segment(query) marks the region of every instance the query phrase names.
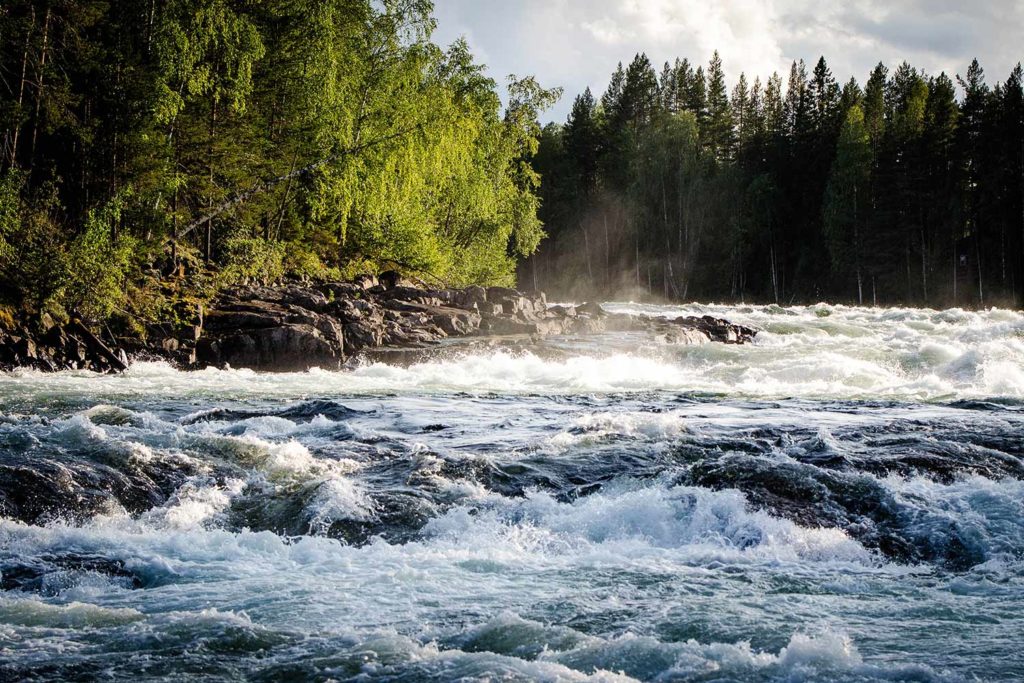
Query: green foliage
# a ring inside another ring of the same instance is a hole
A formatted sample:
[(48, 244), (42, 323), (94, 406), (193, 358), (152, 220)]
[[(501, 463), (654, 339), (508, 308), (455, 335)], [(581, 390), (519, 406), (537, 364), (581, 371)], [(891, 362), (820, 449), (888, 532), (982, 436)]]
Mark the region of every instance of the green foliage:
[(282, 278), (286, 271), (284, 263), (286, 250), (284, 244), (267, 240), (262, 238), (237, 237), (229, 240), (226, 245), (226, 255), (222, 275), (227, 284), (256, 281), (261, 284), (270, 284)]
[[(123, 299), (127, 287), (147, 302), (155, 289), (142, 282), (168, 276), (179, 283), (156, 288), (173, 297), (239, 280), (271, 281), (287, 276), (322, 278), (387, 263), (453, 283), (512, 284), (517, 259), (534, 252), (544, 233), (537, 215), (539, 177), (530, 165), (541, 133), (537, 118), (559, 95), (526, 77), (509, 82), (508, 107), (462, 40), (444, 50), (432, 42), (433, 8), (428, 0), (288, 0), (273, 3), (197, 0), (140, 3), (128, 0), (73, 0), (41, 6), (28, 0), (11, 0), (0, 14), (0, 94), (0, 247), (1, 281), (28, 307), (68, 305), (100, 318), (135, 301)], [(144, 315), (166, 315), (164, 308), (148, 305)], [(138, 258), (124, 258), (130, 246)]]
[(0, 178), (0, 265), (6, 265), (15, 253), (9, 241), (17, 231), (20, 218), (19, 212), (20, 194), (23, 182), (15, 171), (10, 171)]
[(136, 239), (124, 234), (117, 234), (117, 226), (121, 219), (123, 200), (119, 197), (99, 211), (89, 212), (84, 230), (71, 241), (61, 259), (61, 276), (51, 302), (70, 312), (76, 312), (90, 319), (104, 319), (117, 310), (123, 310), (127, 299), (126, 284), (132, 270), (137, 244)]
[(867, 213), (872, 156), (869, 136), (862, 107), (855, 105), (848, 111), (839, 136), (836, 158), (827, 190), (825, 210), (824, 232), (834, 272), (841, 278), (854, 273), (858, 287), (858, 300), (862, 302), (864, 247), (863, 243), (864, 219)]

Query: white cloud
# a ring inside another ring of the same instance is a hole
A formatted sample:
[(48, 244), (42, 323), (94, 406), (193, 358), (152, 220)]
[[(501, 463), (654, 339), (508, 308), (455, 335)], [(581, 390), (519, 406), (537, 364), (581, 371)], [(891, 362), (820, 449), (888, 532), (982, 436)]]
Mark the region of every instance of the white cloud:
[(565, 86), (567, 94), (551, 116), (561, 121), (570, 107), (573, 96), (588, 86), (600, 93), (618, 61), (628, 62), (636, 52), (645, 51), (656, 65), (679, 56), (704, 64), (716, 48), (732, 81), (741, 71), (764, 78), (774, 70), (786, 74), (790, 60), (801, 58), (813, 64), (822, 53), (840, 80), (855, 76), (862, 82), (878, 60), (893, 66), (904, 60), (931, 73), (963, 71), (973, 56), (980, 58), (992, 81), (1004, 79), (1014, 64), (1024, 58), (1020, 37), (1024, 32), (1024, 1), (1001, 0), (967, 5), (957, 0), (763, 0), (436, 0), (439, 41), (446, 42), (465, 34), (475, 52), (500, 81), (507, 73), (534, 74), (546, 85)]

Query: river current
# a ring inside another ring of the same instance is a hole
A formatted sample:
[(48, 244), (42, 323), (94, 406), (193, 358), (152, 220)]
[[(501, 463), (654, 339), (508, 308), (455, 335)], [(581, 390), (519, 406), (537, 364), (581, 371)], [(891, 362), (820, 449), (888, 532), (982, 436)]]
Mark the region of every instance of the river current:
[(1024, 679), (1024, 315), (1018, 312), (815, 307), (656, 306), (608, 304), (610, 310), (668, 316), (710, 314), (762, 329), (753, 346), (677, 346), (650, 337), (621, 334), (547, 341), (525, 349), (444, 350), (401, 364), (366, 363), (350, 371), (269, 374), (224, 369), (185, 373), (157, 363), (138, 363), (124, 376), (22, 372), (0, 375), (0, 533), (0, 680), (359, 680), (995, 681)]

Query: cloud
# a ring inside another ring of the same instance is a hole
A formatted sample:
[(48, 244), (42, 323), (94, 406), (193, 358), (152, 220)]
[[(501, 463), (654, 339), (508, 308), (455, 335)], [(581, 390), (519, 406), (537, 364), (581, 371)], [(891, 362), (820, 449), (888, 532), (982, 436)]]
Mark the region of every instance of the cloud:
[(571, 106), (572, 97), (588, 86), (600, 93), (618, 61), (628, 62), (636, 52), (646, 52), (655, 64), (681, 57), (705, 64), (715, 49), (719, 50), (731, 82), (742, 72), (763, 78), (775, 71), (785, 74), (791, 60), (801, 58), (812, 64), (823, 54), (840, 81), (855, 75), (861, 83), (878, 60), (893, 66), (904, 60), (930, 73), (963, 71), (974, 56), (978, 56), (992, 81), (1004, 79), (1016, 62), (1024, 58), (1019, 36), (1024, 35), (1024, 1), (1000, 0), (967, 4), (956, 0), (762, 0), (435, 0), (439, 26), (436, 39), (444, 43), (464, 34), (480, 60), (488, 64), (492, 75), (501, 81), (508, 73), (535, 74), (544, 85), (565, 87), (567, 95), (550, 116), (562, 121)]

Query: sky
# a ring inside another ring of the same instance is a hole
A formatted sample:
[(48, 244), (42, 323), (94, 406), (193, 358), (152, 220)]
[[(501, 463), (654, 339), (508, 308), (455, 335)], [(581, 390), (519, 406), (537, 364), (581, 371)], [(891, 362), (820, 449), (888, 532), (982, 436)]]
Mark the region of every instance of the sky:
[(478, 60), (487, 65), (491, 76), (502, 82), (508, 74), (533, 75), (546, 87), (561, 86), (566, 92), (559, 104), (546, 115), (547, 120), (564, 121), (575, 96), (589, 86), (599, 96), (619, 60), (628, 63), (636, 52), (645, 51), (659, 70), (662, 63), (680, 56), (705, 65), (715, 49), (719, 50), (730, 84), (744, 71), (750, 80), (778, 71), (785, 78), (792, 60), (802, 58), (812, 67), (822, 54), (841, 83), (853, 75), (863, 85), (872, 66), (883, 60), (891, 69), (905, 60), (928, 73), (964, 73), (971, 59), (977, 56), (990, 83), (1004, 80), (1017, 62), (1024, 61), (1024, 0), (816, 0), (435, 0), (436, 41), (444, 45), (465, 36)]

